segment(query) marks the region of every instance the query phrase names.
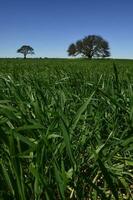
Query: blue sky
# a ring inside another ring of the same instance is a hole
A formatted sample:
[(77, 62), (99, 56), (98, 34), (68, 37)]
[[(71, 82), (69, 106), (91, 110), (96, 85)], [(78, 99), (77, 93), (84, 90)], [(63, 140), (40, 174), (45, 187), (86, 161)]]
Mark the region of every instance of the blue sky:
[(16, 50), (24, 44), (31, 45), (34, 49), (37, 57), (67, 57), (67, 53), (66, 51), (68, 47), (71, 43), (83, 38), (85, 36), (92, 34), (100, 35), (109, 42), (110, 46), (111, 52), (112, 57), (121, 58), (133, 58), (133, 0), (0, 0), (0, 57), (16, 57), (20, 55), (16, 53)]

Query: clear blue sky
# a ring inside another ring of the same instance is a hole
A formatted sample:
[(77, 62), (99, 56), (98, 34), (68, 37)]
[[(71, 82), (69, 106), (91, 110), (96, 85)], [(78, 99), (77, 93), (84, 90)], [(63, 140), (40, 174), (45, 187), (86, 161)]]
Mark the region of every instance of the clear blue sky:
[(0, 0), (0, 57), (15, 57), (19, 56), (15, 51), (24, 44), (31, 45), (34, 49), (37, 57), (67, 57), (67, 53), (66, 51), (70, 43), (74, 42), (79, 39), (81, 39), (85, 36), (92, 34), (100, 35), (104, 38), (109, 42), (111, 51), (112, 57), (125, 58), (133, 58), (133, 0)]

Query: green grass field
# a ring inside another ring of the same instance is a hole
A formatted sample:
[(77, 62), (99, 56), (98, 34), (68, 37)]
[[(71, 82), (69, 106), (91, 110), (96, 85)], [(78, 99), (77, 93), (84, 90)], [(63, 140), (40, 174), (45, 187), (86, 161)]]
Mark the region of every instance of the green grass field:
[(0, 59), (0, 199), (7, 200), (11, 199), (16, 200), (55, 200), (59, 199), (98, 200), (133, 199), (133, 60), (98, 60), (76, 59), (29, 59), (25, 60), (19, 59)]

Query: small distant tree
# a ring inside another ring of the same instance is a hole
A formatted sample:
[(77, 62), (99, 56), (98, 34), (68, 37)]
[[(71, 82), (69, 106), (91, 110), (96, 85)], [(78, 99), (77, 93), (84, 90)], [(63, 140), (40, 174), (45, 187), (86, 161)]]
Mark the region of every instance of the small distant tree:
[(19, 49), (18, 48), (17, 53), (22, 53), (24, 55), (24, 59), (26, 59), (26, 57), (28, 54), (32, 54), (30, 55), (34, 54), (34, 50), (31, 46), (25, 45), (24, 45)]
[(75, 56), (79, 55), (92, 59), (90, 58), (97, 57), (109, 57), (110, 55), (109, 46), (108, 42), (101, 37), (101, 36), (94, 35), (90, 35), (86, 37), (81, 40), (78, 40), (75, 45), (74, 43), (70, 45), (67, 51), (69, 56)]

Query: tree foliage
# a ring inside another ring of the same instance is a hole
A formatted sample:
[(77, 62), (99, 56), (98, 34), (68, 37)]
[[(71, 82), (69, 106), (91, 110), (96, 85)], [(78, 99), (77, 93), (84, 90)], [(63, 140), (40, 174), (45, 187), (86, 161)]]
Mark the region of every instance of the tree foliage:
[(96, 57), (109, 57), (110, 55), (109, 46), (108, 42), (101, 37), (101, 36), (94, 35), (91, 35), (87, 36), (81, 40), (78, 40), (75, 44), (73, 43), (70, 45), (67, 51), (69, 56), (75, 56), (79, 55), (84, 56), (91, 59), (91, 58)]
[(17, 50), (17, 53), (22, 53), (24, 55), (24, 59), (26, 59), (26, 57), (28, 54), (32, 54), (30, 55), (34, 54), (34, 50), (31, 46), (27, 45), (23, 45), (22, 47)]

